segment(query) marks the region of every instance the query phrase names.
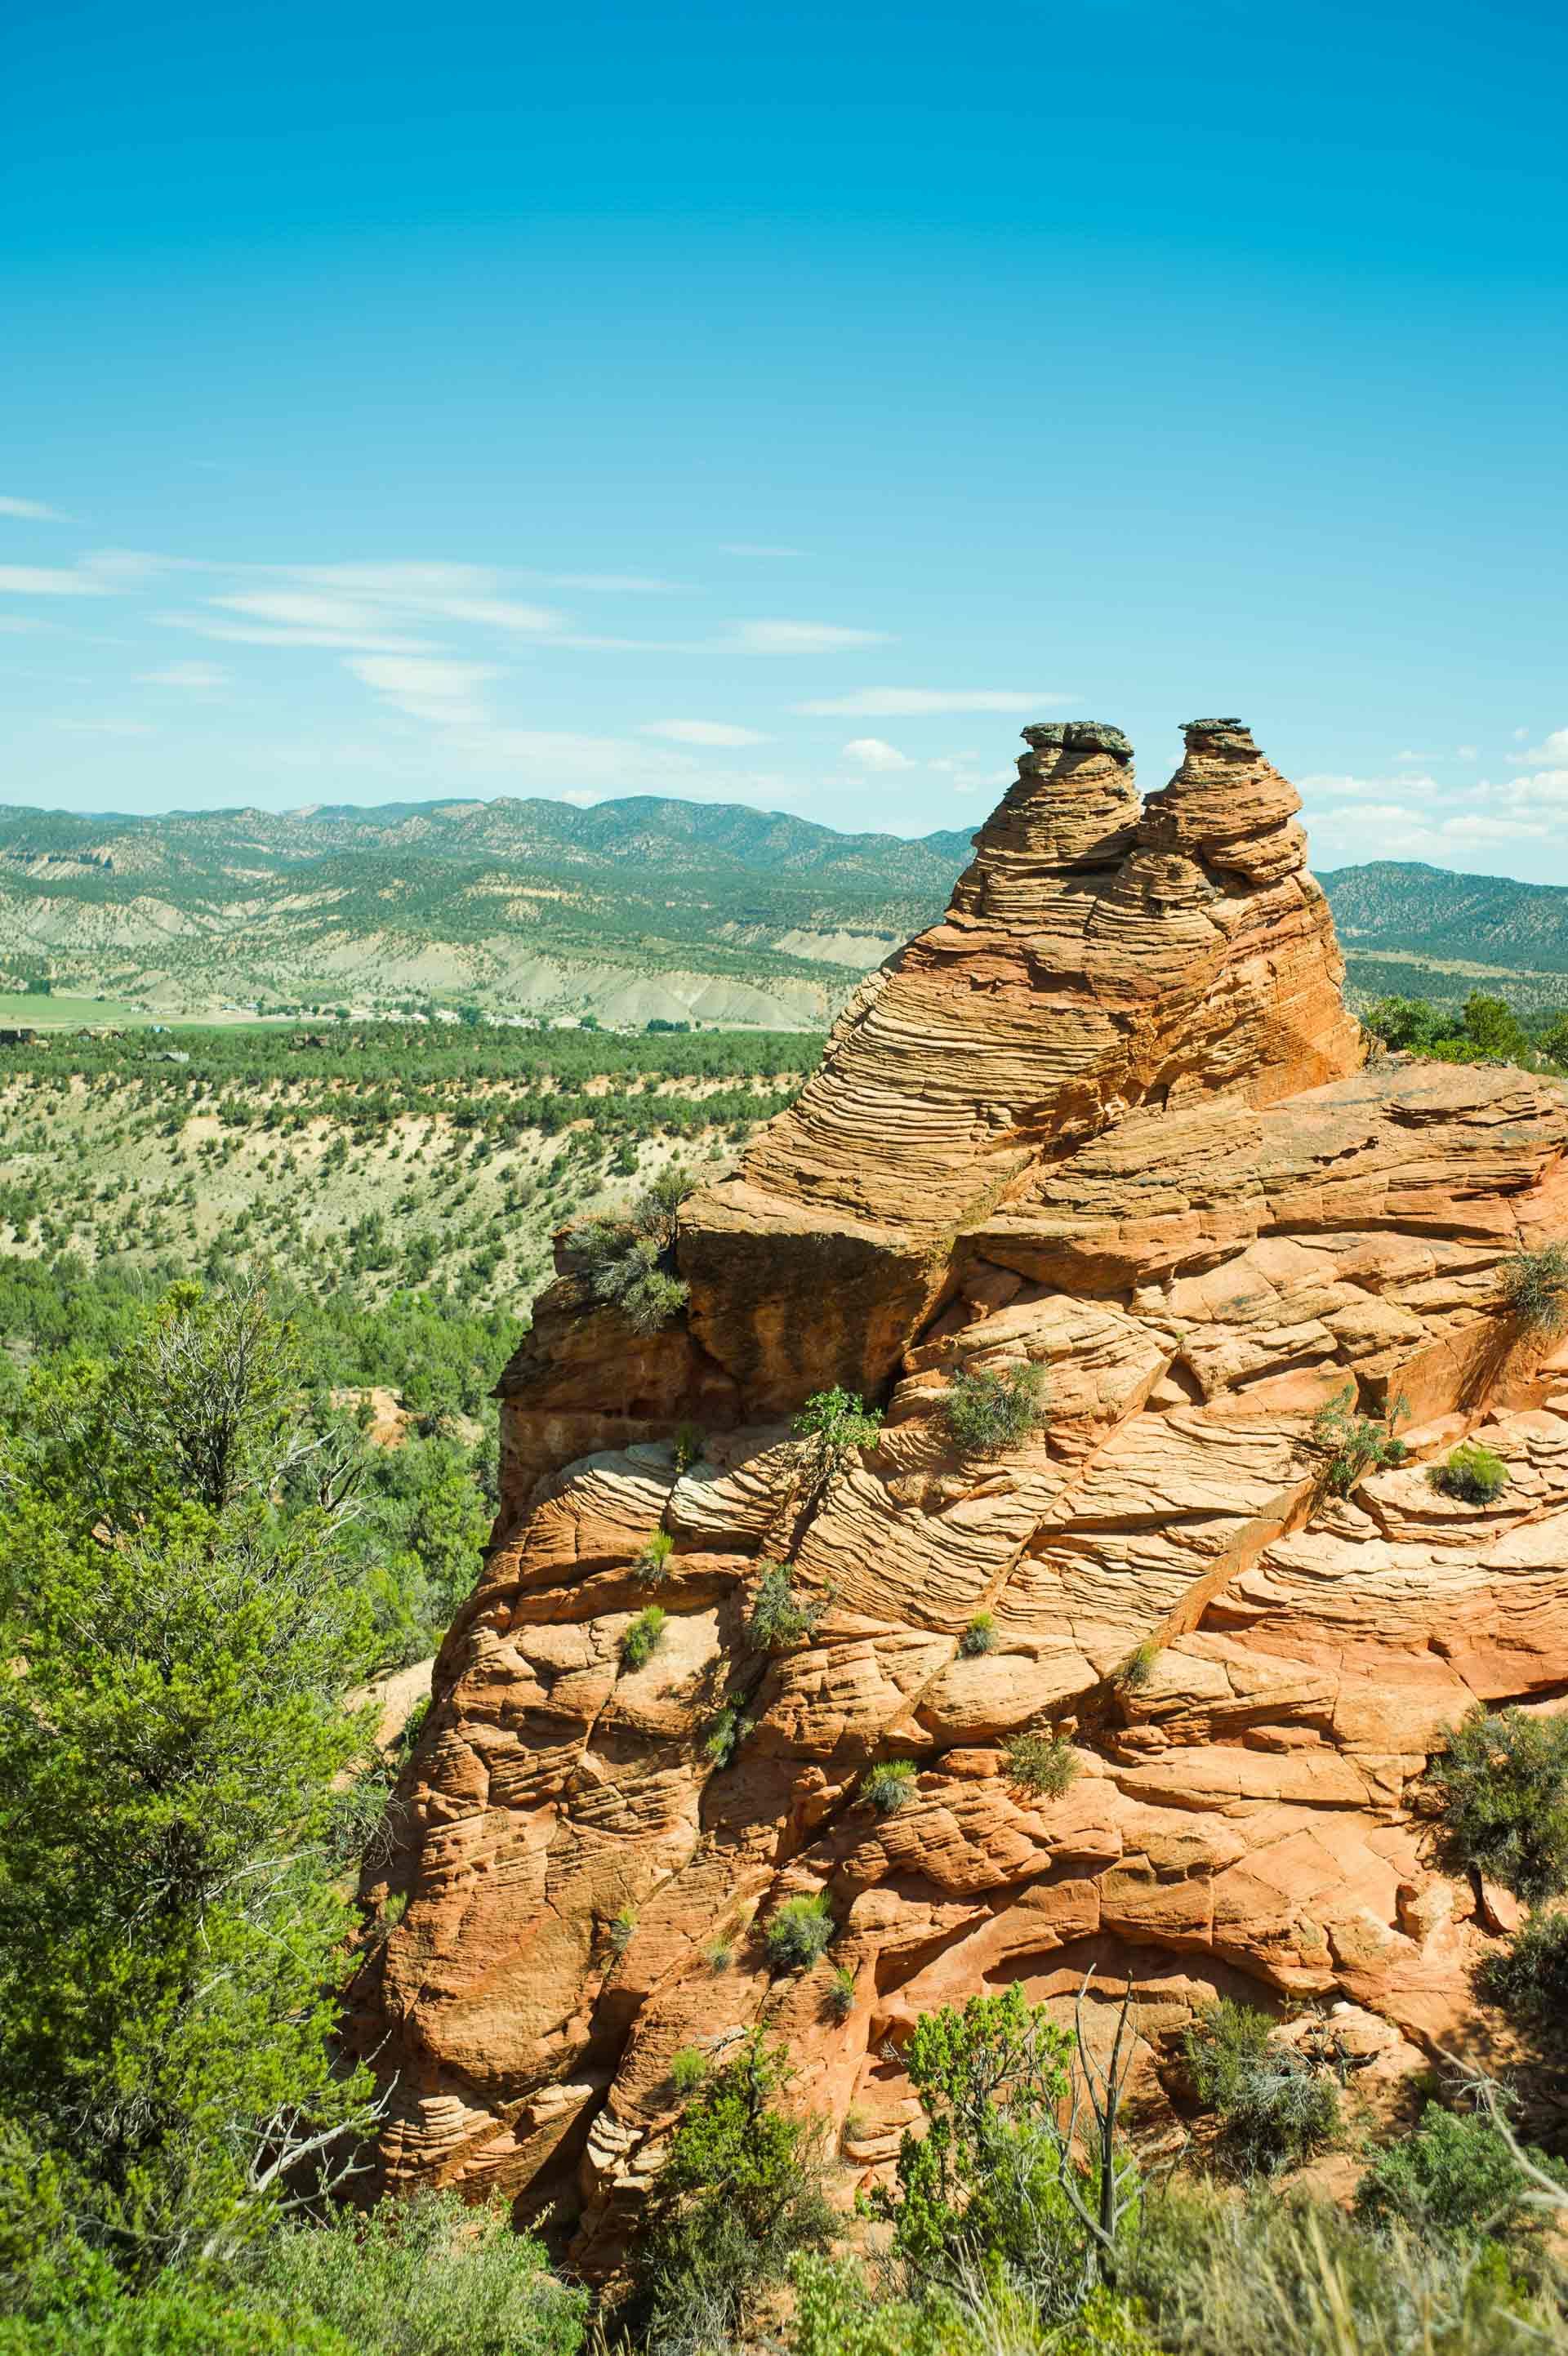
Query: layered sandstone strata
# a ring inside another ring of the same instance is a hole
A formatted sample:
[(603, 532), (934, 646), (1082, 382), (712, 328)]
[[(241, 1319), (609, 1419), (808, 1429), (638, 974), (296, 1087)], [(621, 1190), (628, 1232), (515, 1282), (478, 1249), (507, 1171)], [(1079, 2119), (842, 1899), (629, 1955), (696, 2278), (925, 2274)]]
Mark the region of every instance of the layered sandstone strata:
[[(1195, 723), (1176, 777), (1140, 806), (1124, 738), (1092, 724), (1029, 729), (1018, 782), (983, 830), (946, 917), (862, 987), (800, 1099), (679, 1222), (689, 1313), (643, 1343), (582, 1301), (568, 1232), (532, 1333), (504, 1380), (505, 1499), (482, 1579), (443, 1648), (430, 1717), (402, 1789), (403, 1844), (369, 1893), (406, 1892), (408, 1908), (362, 1974), (362, 2040), (393, 2083), (386, 2170), (568, 2204), (587, 2264), (610, 2255), (671, 2125), (670, 2057), (767, 2016), (795, 2048), (801, 2100), (857, 2125), (848, 2157), (870, 2168), (889, 2155), (910, 2107), (896, 2050), (920, 2007), (1015, 1978), (1055, 1997), (1095, 1965), (1134, 1980), (1150, 2071), (1212, 1991), (1338, 2002), (1361, 2042), (1404, 2062), (1453, 2029), (1487, 1936), (1475, 1891), (1439, 1874), (1412, 1795), (1439, 1730), (1475, 1701), (1548, 1696), (1568, 1683), (1568, 1381), (1503, 1312), (1499, 1261), (1568, 1230), (1568, 1108), (1558, 1087), (1508, 1069), (1364, 1063), (1323, 894), (1305, 870), (1296, 798), (1235, 720)], [(963, 1455), (943, 1406), (960, 1373), (1043, 1366), (1050, 1420), (999, 1456)], [(1314, 1414), (1348, 1392), (1370, 1414), (1400, 1408), (1417, 1462), (1327, 1499)], [(847, 2019), (825, 2002), (828, 1971), (774, 1978), (760, 1932), (784, 1897), (825, 1890), (855, 1993)], [(842, 1380), (886, 1409), (879, 1444), (815, 1480), (788, 1420), (809, 1394)], [(1474, 1428), (1510, 1461), (1510, 1486), (1490, 1509), (1438, 1497), (1418, 1462)], [(763, 1654), (746, 1633), (762, 1563), (779, 1558), (820, 1614), (809, 1641)], [(1081, 1772), (1055, 1801), (1019, 1789), (1000, 1746), (1021, 1729), (1072, 1731)], [(889, 1756), (919, 1763), (914, 1798), (886, 1818), (855, 1801), (863, 1769)], [(669, 1614), (666, 1639), (642, 1668), (621, 1665), (622, 1635), (655, 1597)], [(706, 1740), (731, 1702), (755, 1727), (723, 1768)], [(656, 1589), (639, 1560), (656, 1530), (675, 1541)], [(960, 1645), (978, 1612), (994, 1621), (991, 1651)]]

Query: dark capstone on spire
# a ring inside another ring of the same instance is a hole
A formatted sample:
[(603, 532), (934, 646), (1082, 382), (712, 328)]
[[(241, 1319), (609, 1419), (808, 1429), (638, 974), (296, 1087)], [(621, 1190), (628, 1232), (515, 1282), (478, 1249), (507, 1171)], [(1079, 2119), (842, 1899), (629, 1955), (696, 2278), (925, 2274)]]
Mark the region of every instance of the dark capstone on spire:
[(1122, 731), (1105, 723), (1090, 722), (1059, 722), (1031, 724), (1021, 731), (1023, 738), (1033, 749), (1103, 750), (1123, 760), (1132, 758), (1133, 747)]

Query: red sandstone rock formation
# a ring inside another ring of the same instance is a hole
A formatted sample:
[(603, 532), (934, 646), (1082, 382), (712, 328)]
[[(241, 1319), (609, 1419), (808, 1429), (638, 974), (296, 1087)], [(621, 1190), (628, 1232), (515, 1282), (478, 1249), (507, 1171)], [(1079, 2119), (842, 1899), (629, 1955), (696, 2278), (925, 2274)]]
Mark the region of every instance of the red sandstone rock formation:
[[(1439, 1729), (1475, 1701), (1544, 1695), (1568, 1682), (1568, 1378), (1508, 1324), (1496, 1274), (1507, 1253), (1568, 1231), (1568, 1110), (1560, 1089), (1512, 1070), (1364, 1062), (1324, 896), (1305, 869), (1295, 796), (1234, 720), (1195, 723), (1177, 776), (1140, 808), (1124, 738), (1091, 724), (1029, 729), (1018, 782), (983, 830), (947, 916), (860, 988), (802, 1097), (679, 1222), (688, 1315), (647, 1341), (582, 1301), (568, 1231), (532, 1333), (503, 1380), (504, 1502), (483, 1577), (443, 1647), (430, 1716), (403, 1787), (406, 1842), (369, 1893), (407, 1892), (407, 1911), (362, 1973), (362, 2040), (394, 2083), (386, 2172), (575, 2203), (586, 2263), (610, 2255), (671, 2125), (670, 2056), (768, 2015), (797, 2053), (803, 2101), (862, 2121), (848, 2156), (869, 2166), (890, 2155), (911, 2104), (892, 2051), (920, 2008), (1013, 1978), (1056, 1997), (1095, 1964), (1134, 1979), (1150, 2065), (1213, 1991), (1329, 2000), (1391, 2068), (1452, 2030), (1488, 1933), (1474, 1891), (1438, 1874), (1411, 1795)], [(1314, 1411), (1348, 1388), (1369, 1413), (1406, 1399), (1418, 1459), (1477, 1427), (1514, 1468), (1493, 1508), (1440, 1499), (1417, 1464), (1325, 1502)], [(1047, 1370), (1049, 1424), (999, 1457), (963, 1456), (942, 1405), (955, 1376), (1028, 1363)], [(813, 1484), (788, 1418), (833, 1381), (886, 1404), (880, 1443)], [(797, 1979), (770, 1976), (760, 1929), (785, 1896), (824, 1890), (840, 1927), (829, 1963)], [(773, 1557), (822, 1611), (809, 1641), (759, 1655), (745, 1624), (763, 1559)], [(1003, 1741), (1047, 1725), (1077, 1735), (1082, 1772), (1063, 1798), (1040, 1800), (1010, 1781)], [(891, 1756), (919, 1762), (915, 1797), (884, 1818), (854, 1799), (865, 1766)], [(623, 1632), (656, 1595), (668, 1637), (641, 1669), (620, 1666)], [(703, 1750), (716, 1713), (737, 1696), (756, 1729), (723, 1770)], [(675, 1540), (657, 1590), (638, 1562), (656, 1529)], [(824, 2003), (830, 1964), (855, 1976), (847, 2019)], [(994, 1648), (965, 1655), (959, 1638), (976, 1612), (993, 1615)], [(697, 1461), (678, 1460), (671, 1435), (689, 1423), (703, 1434)], [(1136, 1647), (1154, 1648), (1146, 1683), (1116, 1678)]]

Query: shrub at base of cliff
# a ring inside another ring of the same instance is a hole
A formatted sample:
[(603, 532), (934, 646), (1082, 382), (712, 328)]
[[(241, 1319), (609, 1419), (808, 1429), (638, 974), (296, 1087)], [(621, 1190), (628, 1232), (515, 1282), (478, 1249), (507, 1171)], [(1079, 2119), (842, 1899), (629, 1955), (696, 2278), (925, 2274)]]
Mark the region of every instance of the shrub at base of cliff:
[(828, 2247), (838, 2222), (822, 2194), (823, 2137), (818, 2122), (786, 2115), (777, 2102), (791, 2076), (787, 2052), (755, 2029), (691, 2100), (648, 2203), (645, 2222), (629, 2259), (634, 2290), (628, 2317), (649, 2351), (727, 2347), (740, 2332), (757, 2299), (781, 2284), (792, 2257)]
[(1079, 1761), (1074, 1744), (1064, 1735), (1026, 1730), (1009, 1738), (1004, 1745), (1007, 1774), (1012, 1781), (1039, 1797), (1058, 1797), (1066, 1794), (1079, 1772)]
[[(347, 1510), (330, 1451), (304, 1422), (298, 1351), (253, 1290), (214, 1298), (177, 1287), (107, 1364), (81, 1360), (36, 1377), (6, 1435), (0, 1497), (0, 2114), (70, 2190), (75, 2227), (140, 2280), (198, 2252), (222, 2254), (261, 2232), (281, 2196), (292, 2158), (334, 2172), (376, 2117), (368, 2078), (337, 2067), (333, 1988), (355, 1915), (334, 1881), (335, 1782), (365, 1762), (370, 1730), (343, 1703), (371, 1659), (371, 1614), (338, 1537)], [(313, 1503), (285, 1516), (279, 1494), (307, 1476)]]
[(810, 1968), (830, 1946), (837, 1928), (825, 1892), (798, 1895), (783, 1902), (769, 1920), (764, 1935), (768, 1961), (778, 1972), (798, 1972)]
[(901, 2056), (925, 2116), (924, 2132), (908, 2129), (901, 2139), (895, 2187), (873, 2191), (869, 2207), (892, 2228), (891, 2254), (907, 2290), (924, 2298), (958, 2295), (988, 2279), (1025, 2287), (1040, 2319), (1060, 2323), (1077, 2313), (1092, 2287), (1101, 2264), (1068, 2191), (1090, 2192), (1090, 2179), (1059, 2115), (1070, 2082), (1074, 2041), (1014, 1984), (1000, 1995), (973, 1997), (961, 2009), (944, 2008), (918, 2019)]
[(1218, 2157), (1237, 2175), (1269, 2173), (1298, 2165), (1332, 2144), (1339, 2124), (1339, 2089), (1333, 2078), (1292, 2048), (1272, 2040), (1269, 2015), (1222, 1997), (1197, 2018), (1184, 2038), (1186, 2057), (1199, 2101), (1216, 2115), (1219, 2128)]
[(1429, 1783), (1442, 1809), (1441, 1840), (1445, 1862), (1453, 1871), (1474, 1869), (1531, 1902), (1568, 1890), (1568, 1718), (1542, 1718), (1514, 1707), (1495, 1713), (1477, 1707), (1457, 1728), (1450, 1729), (1428, 1770)]
[(948, 1429), (955, 1444), (966, 1454), (994, 1455), (1024, 1444), (1047, 1419), (1045, 1397), (1047, 1378), (1045, 1367), (1032, 1363), (1017, 1368), (957, 1374), (944, 1398), (943, 1408)]
[(1500, 1288), (1506, 1310), (1518, 1327), (1526, 1333), (1547, 1339), (1560, 1333), (1568, 1320), (1568, 1244), (1555, 1242), (1535, 1250), (1521, 1250), (1503, 1260), (1499, 1272)]
[(1482, 1442), (1472, 1440), (1455, 1446), (1442, 1465), (1430, 1467), (1427, 1476), (1430, 1485), (1440, 1494), (1463, 1502), (1484, 1505), (1494, 1504), (1508, 1486), (1509, 1475), (1507, 1462)]
[[(1433, 2101), (1426, 2103), (1417, 2128), (1380, 2152), (1362, 2178), (1356, 2195), (1357, 2215), (1378, 2226), (1398, 2221), (1416, 2232), (1434, 2237), (1501, 2240), (1543, 2229), (1546, 2220), (1528, 2197), (1530, 2189), (1507, 2140), (1489, 2117), (1480, 2115), (1456, 2115)], [(1568, 2187), (1568, 2168), (1530, 2148), (1526, 2158)]]
[(505, 2356), (572, 2356), (583, 2341), (586, 2299), (552, 2276), (539, 2245), (515, 2233), (503, 2205), (474, 2208), (451, 2191), (424, 2191), (405, 2200), (384, 2201), (368, 2214), (338, 2211), (326, 2226), (288, 2226), (269, 2239), (246, 2271), (249, 2286), (263, 2306), (295, 2323), (330, 2325), (352, 2356), (478, 2356), (478, 2351), (505, 2351)]
[(688, 1289), (675, 1272), (674, 1260), (678, 1206), (691, 1190), (691, 1182), (679, 1170), (669, 1170), (639, 1195), (623, 1221), (593, 1220), (574, 1233), (570, 1243), (587, 1290), (594, 1301), (613, 1308), (633, 1333), (647, 1336), (672, 1323), (687, 1301)]
[(1479, 1973), (1480, 1993), (1508, 2014), (1512, 2023), (1533, 2042), (1539, 2060), (1556, 2067), (1568, 2066), (1568, 1913), (1534, 1914), (1514, 1933), (1506, 1952), (1488, 1958)]
[(789, 2273), (796, 2297), (790, 2356), (1158, 2356), (1136, 2308), (1102, 2289), (1096, 2289), (1079, 2314), (1063, 2324), (1049, 2324), (1026, 2295), (993, 2279), (975, 2282), (968, 2300), (877, 2298), (867, 2287), (864, 2268), (851, 2261), (808, 2257), (796, 2261)]

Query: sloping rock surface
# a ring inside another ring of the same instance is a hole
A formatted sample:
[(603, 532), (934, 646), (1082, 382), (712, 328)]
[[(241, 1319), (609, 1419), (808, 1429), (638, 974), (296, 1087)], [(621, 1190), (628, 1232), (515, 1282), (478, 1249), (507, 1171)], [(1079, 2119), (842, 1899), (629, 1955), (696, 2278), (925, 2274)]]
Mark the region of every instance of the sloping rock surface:
[[(1507, 1255), (1568, 1232), (1568, 1108), (1558, 1087), (1509, 1069), (1364, 1063), (1324, 895), (1306, 870), (1295, 795), (1233, 719), (1194, 723), (1176, 777), (1141, 805), (1124, 738), (1090, 723), (1029, 729), (1018, 782), (983, 829), (947, 916), (863, 986), (801, 1098), (761, 1136), (740, 1172), (682, 1207), (678, 1248), (688, 1313), (644, 1341), (583, 1300), (567, 1231), (532, 1333), (503, 1380), (503, 1505), (482, 1578), (436, 1664), (434, 1705), (399, 1794), (399, 1846), (366, 1892), (408, 1901), (361, 1971), (360, 2040), (392, 2085), (387, 2178), (497, 2188), (575, 2216), (581, 2262), (609, 2264), (669, 2135), (672, 2053), (723, 2043), (764, 2014), (796, 2051), (799, 2099), (851, 2124), (847, 2157), (869, 2169), (890, 2157), (911, 2107), (897, 2050), (921, 2008), (1017, 1978), (1045, 1998), (1132, 1973), (1151, 2069), (1214, 1991), (1334, 2003), (1397, 2056), (1453, 2035), (1488, 1932), (1477, 1892), (1439, 1874), (1414, 1792), (1439, 1730), (1477, 1700), (1552, 1699), (1568, 1688), (1568, 1376), (1505, 1315), (1498, 1271)], [(1040, 1366), (1049, 1418), (1022, 1443), (980, 1456), (954, 1444), (945, 1402), (959, 1376)], [(1362, 1414), (1396, 1415), (1416, 1461), (1329, 1497), (1314, 1415), (1348, 1394)], [(833, 1382), (885, 1408), (879, 1441), (823, 1472), (791, 1436), (790, 1415)], [(802, 1976), (771, 1974), (762, 1931), (784, 1898), (824, 1891), (838, 1928), (829, 1957)], [(1421, 1463), (1474, 1429), (1509, 1461), (1510, 1485), (1489, 1509), (1440, 1497)], [(798, 1644), (759, 1651), (746, 1631), (764, 1563), (783, 1561), (815, 1624)], [(1002, 1746), (1022, 1730), (1071, 1734), (1080, 1772), (1058, 1799), (1021, 1787)], [(880, 1816), (855, 1797), (865, 1767), (888, 1757), (918, 1762), (908, 1803)], [(650, 1601), (668, 1612), (664, 1640), (641, 1667), (622, 1665), (621, 1638)], [(726, 1705), (750, 1725), (726, 1764), (711, 1738)], [(658, 1530), (674, 1541), (655, 1585), (639, 1559)], [(989, 1614), (990, 1649), (962, 1641)]]

